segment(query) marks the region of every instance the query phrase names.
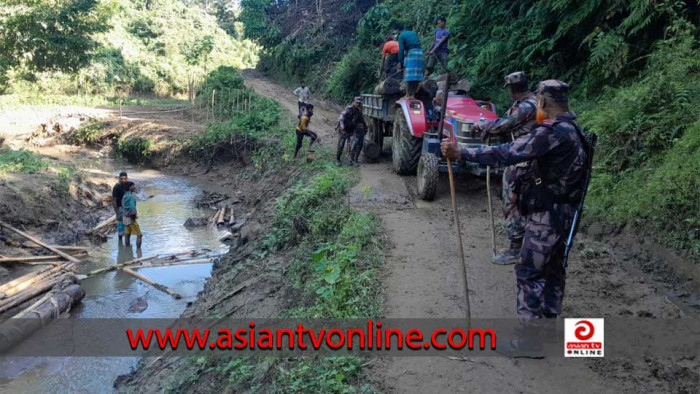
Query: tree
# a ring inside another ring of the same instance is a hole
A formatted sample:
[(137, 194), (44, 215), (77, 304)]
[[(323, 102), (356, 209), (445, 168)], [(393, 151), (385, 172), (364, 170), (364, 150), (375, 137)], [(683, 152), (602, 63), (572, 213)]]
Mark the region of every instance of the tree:
[(5, 68), (21, 64), (34, 71), (76, 71), (89, 63), (98, 44), (93, 37), (97, 33), (109, 30), (109, 21), (114, 11), (114, 5), (108, 1), (88, 0), (2, 0), (3, 7), (0, 7), (0, 62)]

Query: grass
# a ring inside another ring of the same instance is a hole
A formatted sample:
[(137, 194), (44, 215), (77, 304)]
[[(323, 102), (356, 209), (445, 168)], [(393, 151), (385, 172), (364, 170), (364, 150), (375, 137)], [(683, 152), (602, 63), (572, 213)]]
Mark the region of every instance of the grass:
[[(49, 94), (37, 92), (22, 92), (24, 93), (10, 94), (0, 96), (0, 108), (7, 109), (12, 109), (30, 105), (61, 105), (99, 107), (119, 107), (119, 97), (96, 94), (83, 95), (53, 94)], [(122, 106), (139, 106), (144, 105), (177, 106), (188, 105), (188, 101), (183, 99), (130, 96), (122, 100)]]
[(0, 148), (0, 173), (15, 172), (21, 172), (30, 174), (44, 170), (49, 167), (48, 162), (40, 155), (30, 151), (22, 149), (16, 151), (5, 148)]

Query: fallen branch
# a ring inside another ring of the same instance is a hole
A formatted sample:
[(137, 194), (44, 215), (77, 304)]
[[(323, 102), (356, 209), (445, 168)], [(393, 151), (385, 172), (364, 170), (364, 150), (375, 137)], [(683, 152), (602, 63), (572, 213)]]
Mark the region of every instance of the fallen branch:
[(2, 221), (0, 221), (0, 226), (5, 228), (45, 248), (57, 255), (65, 259), (74, 263), (80, 263), (80, 260), (77, 259), (57, 249), (50, 246), (34, 237), (31, 236), (25, 233)]
[[(74, 246), (49, 245), (53, 248), (64, 251), (86, 251), (90, 249), (88, 247)], [(42, 249), (43, 247), (35, 245), (28, 245), (22, 244), (21, 246), (22, 248), (35, 249)]]
[(165, 286), (152, 281), (144, 276), (124, 266), (121, 270), (126, 273), (148, 284), (165, 293), (170, 295), (176, 299), (180, 299), (183, 297), (179, 294), (174, 292)]

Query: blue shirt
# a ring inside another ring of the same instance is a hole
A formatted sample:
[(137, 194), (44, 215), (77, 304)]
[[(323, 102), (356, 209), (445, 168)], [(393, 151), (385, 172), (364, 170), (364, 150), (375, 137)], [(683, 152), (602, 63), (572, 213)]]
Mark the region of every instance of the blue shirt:
[[(438, 28), (435, 32), (435, 40), (433, 44), (433, 49), (434, 47), (433, 53), (449, 53), (448, 44), (449, 39), (450, 35), (450, 32), (448, 28), (442, 29)], [(443, 38), (448, 38), (439, 48), (437, 46)]]
[(404, 30), (398, 37), (399, 46), (398, 59), (399, 63), (403, 63), (404, 57), (407, 52), (412, 49), (417, 48), (421, 48), (420, 41), (417, 34), (413, 31)]
[(129, 216), (137, 211), (136, 206), (136, 201), (135, 197), (131, 191), (126, 191), (123, 197), (122, 204), (124, 211), (125, 216)]

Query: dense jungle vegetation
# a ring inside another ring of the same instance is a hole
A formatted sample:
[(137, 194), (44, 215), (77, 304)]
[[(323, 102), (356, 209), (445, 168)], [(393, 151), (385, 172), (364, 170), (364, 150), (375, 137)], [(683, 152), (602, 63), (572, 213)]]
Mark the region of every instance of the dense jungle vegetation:
[(582, 125), (601, 136), (588, 203), (588, 219), (602, 219), (619, 227), (626, 225), (690, 255), (696, 261), (700, 255), (700, 220), (697, 213), (700, 202), (697, 192), (700, 181), (700, 108), (697, 104), (700, 87), (700, 53), (698, 49), (698, 21), (700, 14), (697, 1), (657, 0), (567, 0), (523, 1), (389, 0), (381, 2), (361, 0), (294, 1), (242, 0), (240, 20), (244, 25), (246, 36), (263, 46), (259, 67), (280, 80), (295, 83), (302, 78), (319, 93), (341, 102), (374, 86), (380, 61), (380, 44), (395, 20), (414, 27), (427, 50), (433, 38), (434, 19), (446, 15), (451, 33), (449, 67), (471, 81), (473, 97), (494, 99), (502, 110), (510, 104), (501, 82), (505, 74), (518, 70), (525, 70), (534, 82), (550, 78), (562, 79), (573, 85), (572, 107), (580, 116)]
[(157, 0), (3, 0), (0, 9), (0, 89), (3, 104), (26, 103), (64, 103), (77, 100), (76, 95), (104, 97), (118, 93), (165, 97), (176, 96), (186, 92), (190, 83), (202, 78), (207, 72), (223, 64), (239, 68), (254, 66), (257, 61), (257, 46), (249, 40), (238, 39), (229, 2), (208, 2), (207, 8), (193, 0), (188, 2)]

